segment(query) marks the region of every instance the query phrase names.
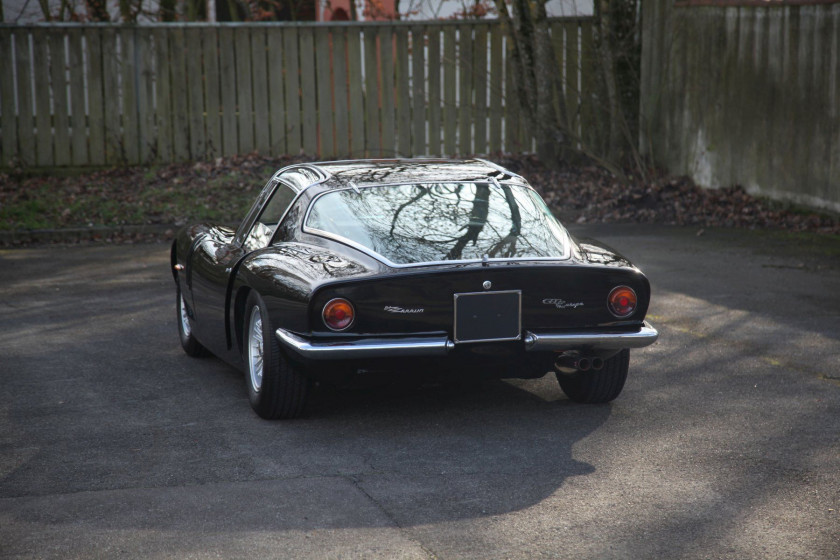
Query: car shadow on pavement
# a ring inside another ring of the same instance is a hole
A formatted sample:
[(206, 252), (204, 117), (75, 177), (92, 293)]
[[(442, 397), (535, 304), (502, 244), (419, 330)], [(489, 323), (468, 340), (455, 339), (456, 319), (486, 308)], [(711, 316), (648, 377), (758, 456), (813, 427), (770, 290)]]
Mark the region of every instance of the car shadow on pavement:
[[(487, 381), (464, 384), (449, 383), (408, 388), (358, 386), (319, 391), (307, 416), (293, 421), (266, 422), (251, 412), (244, 397), (228, 389), (239, 373), (213, 359), (193, 361), (192, 374), (209, 383), (227, 385), (225, 393), (203, 393), (211, 401), (226, 393), (227, 412), (185, 425), (167, 410), (148, 417), (148, 421), (97, 428), (96, 434), (42, 447), (17, 473), (11, 473), (1, 482), (7, 496), (27, 496), (14, 513), (3, 508), (21, 524), (86, 526), (99, 530), (164, 530), (168, 533), (194, 530), (199, 519), (202, 531), (284, 531), (420, 525), (504, 514), (535, 506), (558, 490), (568, 478), (594, 473), (593, 465), (573, 458), (573, 446), (600, 428), (609, 418), (612, 405), (585, 406), (572, 403), (561, 395), (552, 376), (537, 380)], [(184, 394), (142, 404), (146, 407), (168, 407), (191, 398), (189, 385), (174, 384)], [(44, 502), (71, 488), (86, 491), (65, 494), (51, 506)], [(204, 402), (214, 411), (222, 403)], [(49, 483), (35, 490), (34, 483)]]

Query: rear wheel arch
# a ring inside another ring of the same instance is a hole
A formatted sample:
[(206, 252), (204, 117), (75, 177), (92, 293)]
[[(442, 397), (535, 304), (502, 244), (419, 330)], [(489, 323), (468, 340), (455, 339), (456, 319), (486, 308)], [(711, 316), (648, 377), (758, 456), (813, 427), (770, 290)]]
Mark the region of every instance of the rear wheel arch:
[(171, 246), (170, 253), (170, 262), (171, 266), (170, 270), (176, 283), (178, 282), (178, 271), (174, 268), (177, 264), (177, 240), (174, 240)]
[(234, 339), (240, 354), (244, 354), (245, 321), (246, 319), (246, 306), (250, 293), (254, 290), (247, 286), (243, 286), (238, 290), (234, 299), (233, 308), (234, 319), (233, 326), (235, 330)]

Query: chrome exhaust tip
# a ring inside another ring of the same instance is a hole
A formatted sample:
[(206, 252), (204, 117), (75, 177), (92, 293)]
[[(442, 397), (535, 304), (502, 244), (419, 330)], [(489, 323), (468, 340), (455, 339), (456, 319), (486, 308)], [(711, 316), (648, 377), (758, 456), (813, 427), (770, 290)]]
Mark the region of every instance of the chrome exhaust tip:
[(603, 365), (603, 360), (599, 358), (591, 359), (587, 357), (569, 356), (565, 356), (561, 355), (555, 359), (554, 366), (558, 372), (566, 374), (571, 374), (579, 372), (585, 372), (591, 369), (600, 369)]

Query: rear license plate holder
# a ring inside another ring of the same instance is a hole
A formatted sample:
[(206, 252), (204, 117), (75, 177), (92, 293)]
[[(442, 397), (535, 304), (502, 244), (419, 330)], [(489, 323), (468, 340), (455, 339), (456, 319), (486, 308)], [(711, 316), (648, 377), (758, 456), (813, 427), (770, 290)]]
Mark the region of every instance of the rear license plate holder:
[(461, 293), (454, 294), (454, 340), (455, 344), (462, 343), (490, 342), (519, 340), (521, 336), (521, 290), (510, 290), (506, 291)]

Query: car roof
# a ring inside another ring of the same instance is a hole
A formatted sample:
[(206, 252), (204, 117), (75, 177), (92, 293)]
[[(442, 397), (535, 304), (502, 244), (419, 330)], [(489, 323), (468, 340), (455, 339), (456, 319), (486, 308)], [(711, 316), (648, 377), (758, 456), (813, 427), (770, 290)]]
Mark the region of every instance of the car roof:
[(517, 174), (489, 161), (476, 158), (463, 160), (441, 159), (384, 159), (350, 160), (300, 164), (291, 167), (299, 169), (306, 168), (317, 173), (319, 179), (311, 181), (307, 188), (318, 185), (320, 191), (346, 187), (447, 181), (456, 182), (486, 181), (511, 182), (527, 185), (526, 181)]

